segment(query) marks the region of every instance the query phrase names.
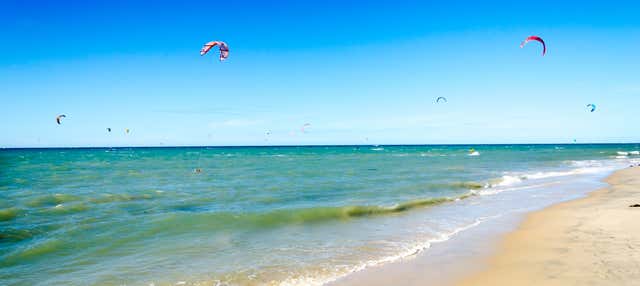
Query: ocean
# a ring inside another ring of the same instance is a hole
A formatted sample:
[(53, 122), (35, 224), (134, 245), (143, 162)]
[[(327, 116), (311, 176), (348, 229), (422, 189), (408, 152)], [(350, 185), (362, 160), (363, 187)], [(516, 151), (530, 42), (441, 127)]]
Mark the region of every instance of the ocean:
[(0, 149), (0, 285), (320, 285), (357, 271), (421, 254), (428, 255), (431, 244), (442, 243), (461, 232), (497, 218), (542, 208), (554, 203), (583, 196), (588, 192), (604, 185), (601, 180), (613, 171), (640, 162), (640, 144), (549, 144), (545, 145), (473, 145), (240, 147), (107, 148)]

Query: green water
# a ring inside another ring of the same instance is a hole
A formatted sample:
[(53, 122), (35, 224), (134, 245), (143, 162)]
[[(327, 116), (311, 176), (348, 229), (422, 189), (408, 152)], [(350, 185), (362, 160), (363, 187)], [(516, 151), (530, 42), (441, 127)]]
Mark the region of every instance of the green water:
[[(639, 155), (618, 153), (640, 150), (637, 144), (610, 145), (524, 145), (283, 147), (62, 149), (0, 149), (0, 285), (171, 285), (183, 281), (189, 284), (224, 282), (234, 284), (318, 284), (377, 261), (386, 261), (415, 246), (475, 222), (509, 206), (507, 202), (496, 205), (501, 200), (529, 196), (532, 192), (504, 191), (529, 184), (587, 176), (591, 179), (634, 162)], [(471, 146), (480, 152), (480, 156), (468, 156)], [(546, 204), (562, 197), (550, 194)]]

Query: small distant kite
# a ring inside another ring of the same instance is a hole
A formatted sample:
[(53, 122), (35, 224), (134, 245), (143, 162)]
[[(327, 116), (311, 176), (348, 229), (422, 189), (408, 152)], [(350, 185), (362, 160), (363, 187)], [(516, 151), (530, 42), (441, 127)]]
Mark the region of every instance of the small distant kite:
[(436, 100), (436, 104), (437, 103), (441, 101), (444, 101), (446, 104), (447, 100), (446, 98), (441, 96), (442, 97), (438, 97)]
[(126, 128), (125, 130), (126, 134), (129, 134), (130, 130), (131, 129)]
[(537, 36), (529, 36), (521, 43), (520, 47), (522, 48), (530, 41), (537, 41), (541, 43), (543, 47), (542, 55), (543, 57), (546, 53), (546, 45), (542, 38), (541, 38)]
[(312, 125), (309, 123), (305, 123), (301, 128), (301, 132), (304, 133), (306, 133), (306, 128)]
[(111, 132), (111, 128), (107, 128), (105, 129), (109, 132)]
[(203, 56), (209, 52), (213, 47), (218, 46), (219, 46), (220, 56), (219, 58), (221, 62), (227, 59), (229, 55), (229, 49), (226, 43), (221, 41), (213, 41), (206, 43), (202, 48), (199, 55)]
[(66, 115), (62, 114), (60, 116), (59, 114), (56, 118), (56, 121), (59, 126), (61, 124), (61, 120), (62, 118), (66, 118)]
[(587, 107), (587, 109), (588, 107), (590, 112), (594, 112), (596, 109), (596, 105), (594, 104), (588, 104)]

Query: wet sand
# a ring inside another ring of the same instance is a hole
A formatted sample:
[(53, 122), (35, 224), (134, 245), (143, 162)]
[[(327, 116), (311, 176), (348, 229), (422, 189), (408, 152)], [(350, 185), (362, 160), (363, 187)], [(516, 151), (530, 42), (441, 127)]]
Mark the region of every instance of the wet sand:
[(510, 233), (503, 239), (494, 256), (488, 259), (486, 269), (478, 271), (454, 285), (466, 286), (479, 285), (640, 285), (640, 207), (628, 207), (633, 204), (640, 204), (640, 166), (618, 171), (606, 179), (610, 186), (591, 193), (585, 198), (558, 204), (529, 215), (516, 231)]
[(485, 223), (480, 227), (471, 228), (456, 235), (444, 243), (434, 243), (428, 250), (415, 256), (390, 263), (377, 267), (371, 267), (348, 275), (328, 284), (330, 286), (344, 286), (375, 285), (385, 286), (390, 285), (416, 286), (425, 285), (451, 285), (461, 277), (482, 269), (485, 259), (494, 253), (499, 245), (500, 238), (515, 229), (521, 218), (520, 216), (511, 216), (489, 221)]

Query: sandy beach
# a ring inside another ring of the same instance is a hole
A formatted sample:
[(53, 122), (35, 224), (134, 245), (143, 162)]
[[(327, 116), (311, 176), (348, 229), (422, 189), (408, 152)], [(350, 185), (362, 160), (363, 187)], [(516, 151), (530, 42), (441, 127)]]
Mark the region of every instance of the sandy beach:
[(632, 204), (640, 203), (640, 166), (618, 171), (605, 180), (610, 186), (591, 193), (585, 198), (558, 204), (543, 210), (530, 214), (517, 230), (507, 235), (498, 249), (497, 254), (488, 261), (488, 268), (466, 278), (456, 285), (640, 285), (640, 208), (628, 207)]

